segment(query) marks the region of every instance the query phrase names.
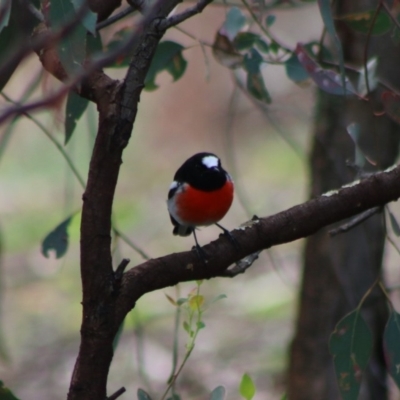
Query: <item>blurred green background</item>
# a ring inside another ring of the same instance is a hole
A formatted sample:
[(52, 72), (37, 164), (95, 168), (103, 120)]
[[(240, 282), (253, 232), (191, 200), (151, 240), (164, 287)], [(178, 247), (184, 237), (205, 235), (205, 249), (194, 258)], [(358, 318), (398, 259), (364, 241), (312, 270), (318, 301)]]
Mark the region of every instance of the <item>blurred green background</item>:
[[(173, 237), (166, 205), (168, 187), (177, 168), (191, 155), (200, 151), (211, 151), (219, 155), (225, 168), (233, 175), (236, 187), (235, 202), (222, 224), (231, 230), (254, 215), (268, 216), (307, 199), (307, 170), (306, 163), (313, 105), (313, 87), (296, 87), (287, 79), (282, 66), (268, 66), (263, 71), (273, 102), (268, 108), (260, 108), (235, 86), (230, 71), (217, 63), (207, 47), (205, 56), (197, 42), (178, 30), (172, 30), (166, 37), (188, 47), (184, 52), (188, 67), (184, 77), (174, 84), (165, 72), (158, 77), (159, 90), (142, 95), (138, 117), (130, 143), (125, 152), (114, 205), (114, 221), (117, 227), (151, 257), (191, 249), (194, 238)], [(0, 379), (22, 399), (65, 399), (78, 348), (81, 317), (81, 286), (79, 272), (79, 212), (74, 218), (69, 229), (70, 241), (67, 254), (62, 259), (44, 258), (40, 251), (42, 239), (62, 221), (80, 208), (83, 191), (54, 144), (29, 120), (20, 118), (13, 128), (9, 141), (0, 159), (0, 225), (2, 241), (1, 278), (1, 341), (8, 357), (0, 361)], [(246, 372), (254, 379), (257, 389), (256, 400), (276, 399), (283, 394), (287, 347), (290, 341), (296, 307), (295, 298), (301, 260), (301, 241), (264, 252), (250, 270), (234, 279), (216, 279), (202, 284), (201, 291), (208, 301), (222, 293), (228, 297), (215, 303), (204, 315), (205, 329), (200, 332), (195, 349), (178, 382), (178, 390), (185, 399), (206, 399), (209, 392), (218, 385), (226, 386), (229, 399), (239, 399), (238, 388), (242, 374)], [(133, 398), (138, 387), (161, 396), (171, 369), (175, 308), (166, 300), (165, 293), (174, 298), (185, 296), (196, 285), (188, 283), (145, 295), (127, 319), (111, 368), (108, 392), (112, 393), (124, 385), (128, 391), (126, 398)], [(274, 33), (292, 47), (297, 43), (317, 36), (322, 26), (316, 6), (307, 6), (294, 10), (282, 10), (276, 13)], [(97, 124), (95, 107), (91, 105), (80, 121), (66, 149), (85, 180)], [(183, 24), (182, 29), (211, 44), (215, 33), (224, 20), (224, 7), (208, 7), (202, 14)], [(15, 101), (19, 98), (28, 80), (35, 79), (41, 68), (35, 57), (31, 57), (17, 72), (4, 91)], [(52, 111), (34, 114), (59, 141), (63, 142), (63, 106), (56, 105)], [(114, 261), (116, 266), (122, 257), (131, 258), (130, 268), (142, 262), (142, 257), (119, 239), (115, 243)], [(214, 240), (220, 233), (218, 228), (210, 227), (199, 230), (198, 238), (202, 245)], [(45, 75), (37, 88), (37, 98), (60, 83)], [(179, 333), (180, 355), (184, 353), (187, 334), (181, 327)], [(110, 69), (107, 73), (122, 80), (125, 70)], [(128, 17), (117, 26), (129, 26), (131, 21)], [(103, 39), (108, 41), (113, 32), (105, 31)], [(0, 132), (3, 138), (9, 126), (3, 125)]]

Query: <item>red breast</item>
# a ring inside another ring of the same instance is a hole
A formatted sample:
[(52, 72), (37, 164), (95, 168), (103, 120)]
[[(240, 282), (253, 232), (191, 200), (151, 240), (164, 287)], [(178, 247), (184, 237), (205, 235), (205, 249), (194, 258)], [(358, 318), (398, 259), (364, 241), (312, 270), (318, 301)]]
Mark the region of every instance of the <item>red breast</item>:
[(186, 183), (184, 190), (176, 194), (176, 208), (177, 214), (181, 220), (190, 225), (196, 226), (201, 225), (206, 226), (217, 222), (223, 218), (229, 209), (233, 200), (234, 186), (232, 180), (227, 180), (223, 187), (219, 189), (211, 191), (205, 191), (196, 189)]

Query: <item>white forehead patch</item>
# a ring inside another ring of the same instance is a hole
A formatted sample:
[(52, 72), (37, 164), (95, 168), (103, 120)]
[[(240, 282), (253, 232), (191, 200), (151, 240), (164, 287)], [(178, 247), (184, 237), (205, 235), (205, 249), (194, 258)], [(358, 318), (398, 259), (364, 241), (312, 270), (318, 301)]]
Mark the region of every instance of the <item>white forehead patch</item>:
[(203, 157), (202, 162), (202, 164), (206, 166), (207, 168), (211, 168), (218, 167), (219, 160), (217, 157), (210, 155), (211, 156), (207, 156)]
[(170, 185), (169, 190), (171, 190), (176, 189), (179, 185), (180, 184), (176, 181), (173, 181)]

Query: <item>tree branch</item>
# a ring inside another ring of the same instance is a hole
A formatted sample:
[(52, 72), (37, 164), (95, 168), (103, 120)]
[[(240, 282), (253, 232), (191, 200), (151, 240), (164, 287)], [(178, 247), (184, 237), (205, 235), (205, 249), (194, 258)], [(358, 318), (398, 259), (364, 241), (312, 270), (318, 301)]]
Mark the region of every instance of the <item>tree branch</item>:
[(83, 294), (83, 317), (81, 329), (81, 343), (78, 357), (75, 366), (68, 395), (68, 400), (96, 400), (105, 398), (108, 372), (113, 356), (113, 340), (122, 320), (117, 319), (117, 303), (121, 290), (121, 285), (115, 285), (111, 251), (111, 216), (114, 195), (122, 159), (122, 153), (129, 141), (136, 116), (141, 93), (149, 66), (157, 46), (166, 30), (160, 28), (160, 24), (180, 1), (178, 0), (158, 0), (149, 9), (145, 10), (142, 20), (134, 27), (135, 34), (129, 42), (129, 54), (133, 60), (128, 69), (126, 77), (122, 84), (113, 87), (114, 90), (105, 92), (103, 97), (97, 102), (99, 113), (99, 127), (91, 159), (86, 189), (84, 194), (81, 224), (81, 274)]
[(209, 258), (209, 262), (205, 264), (199, 260), (195, 252), (191, 251), (168, 255), (157, 259), (153, 259), (137, 266), (124, 274), (119, 302), (117, 319), (122, 320), (126, 314), (143, 294), (159, 289), (174, 285), (180, 282), (213, 278), (221, 275), (231, 265), (247, 256), (261, 250), (309, 236), (326, 226), (358, 214), (366, 210), (397, 200), (400, 196), (400, 165), (389, 170), (375, 174), (355, 184), (347, 185), (336, 191), (331, 192), (272, 216), (253, 221), (248, 227), (235, 229), (231, 233), (239, 244), (240, 250), (235, 249), (226, 237), (222, 237), (203, 247)]
[(182, 13), (174, 15), (163, 21), (160, 26), (163, 29), (167, 29), (178, 24), (191, 17), (202, 12), (206, 6), (212, 2), (214, 0), (199, 0), (195, 5), (184, 10)]

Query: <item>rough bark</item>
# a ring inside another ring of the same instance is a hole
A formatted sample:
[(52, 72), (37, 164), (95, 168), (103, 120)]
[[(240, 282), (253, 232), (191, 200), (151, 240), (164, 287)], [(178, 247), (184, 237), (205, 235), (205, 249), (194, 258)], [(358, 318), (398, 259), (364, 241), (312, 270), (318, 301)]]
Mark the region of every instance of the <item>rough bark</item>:
[[(99, 126), (90, 164), (87, 186), (83, 198), (81, 229), (81, 273), (83, 293), (83, 317), (81, 331), (81, 343), (71, 382), (68, 399), (105, 399), (107, 378), (113, 354), (113, 339), (122, 320), (116, 321), (116, 294), (111, 253), (111, 216), (113, 200), (124, 149), (128, 143), (136, 116), (140, 94), (144, 86), (144, 80), (156, 47), (164, 32), (159, 26), (177, 4), (176, 1), (158, 1), (145, 16), (131, 47), (132, 62), (125, 80), (122, 85), (115, 83), (97, 99), (99, 114)], [(92, 90), (96, 90), (95, 85)]]
[[(304, 255), (304, 268), (296, 333), (291, 347), (288, 392), (290, 400), (333, 400), (340, 399), (332, 359), (328, 347), (329, 337), (338, 321), (357, 306), (361, 298), (377, 277), (382, 275), (381, 265), (385, 239), (385, 229), (383, 223), (383, 215), (376, 215), (349, 232), (329, 239), (325, 228), (307, 240)], [(380, 109), (381, 90), (377, 89), (372, 95), (369, 102), (319, 93), (315, 122), (313, 148), (310, 160), (311, 176), (311, 198), (355, 178), (356, 171), (346, 165), (354, 159), (354, 146), (345, 128), (355, 121), (361, 125), (362, 147), (367, 156), (376, 162), (376, 167), (368, 166), (370, 172), (387, 167), (395, 161), (399, 142), (399, 126), (384, 116), (378, 117), (374, 115), (374, 109)], [(373, 332), (375, 344), (374, 351), (365, 375), (359, 399), (385, 399), (387, 395), (385, 367), (382, 350), (382, 334), (387, 316), (386, 300), (380, 290), (374, 290), (363, 307), (363, 314)], [(400, 87), (400, 81), (397, 69), (400, 61), (397, 49), (389, 36), (371, 39), (368, 56), (377, 55), (379, 60), (379, 76), (396, 87)], [(361, 65), (364, 54), (366, 36), (357, 36), (340, 24), (338, 28), (342, 41), (346, 62)], [(339, 1), (337, 5), (340, 15), (369, 8), (367, 2), (363, 1), (351, 2)], [(376, 2), (369, 2), (370, 9), (376, 6)]]

